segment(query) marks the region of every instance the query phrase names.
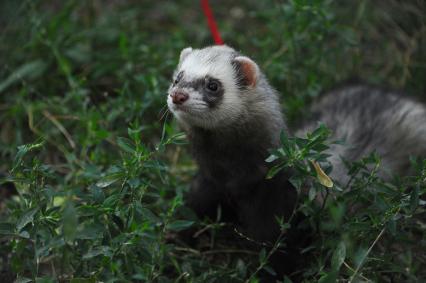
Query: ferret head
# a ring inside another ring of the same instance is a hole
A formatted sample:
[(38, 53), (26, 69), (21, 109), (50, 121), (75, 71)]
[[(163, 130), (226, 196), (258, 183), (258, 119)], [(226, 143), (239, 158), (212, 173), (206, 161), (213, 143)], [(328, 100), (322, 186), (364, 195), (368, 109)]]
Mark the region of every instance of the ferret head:
[(173, 77), (173, 82), (169, 88), (167, 101), (168, 107), (181, 124), (188, 126), (193, 126), (208, 129), (214, 129), (237, 124), (248, 117), (247, 103), (251, 92), (256, 89), (259, 79), (260, 72), (256, 63), (248, 57), (242, 56), (233, 49), (227, 46), (213, 46), (201, 49), (186, 48), (181, 51), (179, 63)]

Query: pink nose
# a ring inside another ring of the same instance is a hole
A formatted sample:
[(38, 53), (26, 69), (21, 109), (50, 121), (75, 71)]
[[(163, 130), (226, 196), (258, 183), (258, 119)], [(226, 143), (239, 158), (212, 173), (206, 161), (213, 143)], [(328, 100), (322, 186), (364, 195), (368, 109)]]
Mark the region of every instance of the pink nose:
[(187, 93), (181, 92), (173, 92), (171, 95), (173, 103), (176, 104), (180, 105), (184, 103), (189, 97)]

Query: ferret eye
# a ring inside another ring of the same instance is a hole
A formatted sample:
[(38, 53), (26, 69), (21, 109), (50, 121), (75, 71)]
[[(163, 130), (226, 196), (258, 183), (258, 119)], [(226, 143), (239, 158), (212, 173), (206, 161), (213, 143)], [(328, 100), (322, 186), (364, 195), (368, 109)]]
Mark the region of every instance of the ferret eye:
[(214, 82), (215, 81), (212, 81), (208, 82), (206, 86), (209, 91), (216, 92), (219, 88), (219, 87), (218, 83)]
[(177, 84), (181, 79), (183, 75), (183, 71), (181, 71), (177, 76), (175, 80), (173, 82), (173, 86)]

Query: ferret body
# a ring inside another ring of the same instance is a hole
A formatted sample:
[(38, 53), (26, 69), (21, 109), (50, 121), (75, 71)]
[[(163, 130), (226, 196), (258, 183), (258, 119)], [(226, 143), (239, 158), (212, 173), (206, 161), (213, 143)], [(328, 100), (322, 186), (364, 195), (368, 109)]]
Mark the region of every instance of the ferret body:
[(325, 124), (332, 132), (330, 139), (343, 141), (343, 144), (333, 144), (328, 152), (331, 156), (329, 160), (333, 167), (330, 176), (344, 186), (348, 181), (347, 169), (344, 164), (344, 160), (349, 161), (359, 160), (373, 152), (377, 153), (381, 159), (380, 169), (378, 173), (381, 178), (389, 180), (393, 174), (405, 175), (410, 173), (410, 156), (426, 157), (426, 106), (401, 93), (361, 84), (353, 84), (338, 88), (323, 95), (311, 108), (312, 118), (296, 131), (296, 136), (303, 136), (306, 132), (314, 130), (319, 121)]
[[(279, 147), (279, 138), (281, 131), (288, 131), (281, 109), (277, 92), (270, 85), (256, 63), (227, 46), (215, 46), (202, 49), (185, 48), (182, 52), (167, 98), (169, 108), (188, 135), (192, 153), (199, 168), (186, 202), (201, 217), (208, 216), (214, 219), (219, 205), (226, 221), (232, 222), (247, 236), (258, 241), (275, 241), (280, 231), (277, 218), (288, 220), (296, 204), (297, 193), (288, 181), (290, 172), (280, 172), (272, 179), (265, 179), (269, 167), (265, 160), (269, 155), (268, 150)], [(337, 89), (323, 96), (312, 108), (313, 118), (294, 132), (299, 136), (315, 128), (319, 120), (332, 130), (332, 139), (344, 140), (347, 145), (333, 145), (330, 149), (333, 179), (343, 185), (347, 180), (346, 169), (341, 159), (354, 161), (375, 150), (382, 156), (382, 175), (386, 177), (388, 172), (405, 174), (409, 164), (409, 155), (426, 156), (426, 108), (419, 103), (392, 92), (388, 93), (373, 87), (360, 85)]]
[(296, 199), (296, 192), (288, 181), (288, 177), (283, 171), (269, 181), (265, 179), (268, 168), (264, 160), (268, 157), (268, 150), (279, 146), (279, 135), (285, 126), (276, 91), (270, 86), (258, 67), (251, 59), (240, 55), (228, 46), (215, 46), (199, 50), (185, 49), (181, 53), (179, 65), (175, 73), (174, 81), (169, 90), (168, 105), (180, 124), (188, 134), (192, 153), (199, 167), (199, 171), (192, 185), (191, 192), (187, 198), (187, 203), (200, 217), (209, 216), (214, 218), (219, 204), (221, 206), (225, 220), (231, 221), (250, 237), (260, 241), (273, 241), (280, 231), (275, 216), (287, 218), (291, 215)]

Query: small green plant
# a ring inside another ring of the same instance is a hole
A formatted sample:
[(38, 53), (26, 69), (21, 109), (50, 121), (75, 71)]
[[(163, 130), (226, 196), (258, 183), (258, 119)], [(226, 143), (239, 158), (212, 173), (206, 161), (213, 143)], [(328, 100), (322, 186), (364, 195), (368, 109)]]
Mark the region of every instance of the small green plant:
[[(305, 251), (313, 254), (318, 261), (305, 271), (304, 275), (309, 281), (334, 282), (339, 278), (353, 282), (360, 280), (373, 281), (389, 276), (398, 280), (418, 280), (414, 272), (419, 272), (419, 279), (423, 276), (418, 267), (419, 266), (416, 242), (424, 236), (423, 228), (412, 224), (420, 221), (425, 212), (426, 202), (422, 200), (426, 193), (425, 172), (426, 160), (412, 159), (412, 165), (417, 173), (414, 177), (397, 178), (389, 183), (377, 175), (380, 164), (380, 157), (374, 153), (356, 162), (347, 162), (349, 181), (345, 184), (334, 184), (326, 174), (331, 169), (328, 165), (326, 152), (329, 148), (329, 130), (322, 124), (318, 128), (304, 138), (298, 137), (289, 137), (283, 132), (281, 136), (281, 147), (271, 152), (271, 156), (265, 161), (277, 163), (270, 170), (268, 176), (271, 177), (280, 170), (292, 170), (291, 181), (299, 192), (300, 200), (295, 212), (300, 212), (306, 217), (301, 226), (306, 225), (311, 227), (313, 242)], [(400, 266), (408, 265), (404, 272), (396, 273)], [(325, 173), (318, 164), (325, 164)], [(401, 257), (402, 246), (406, 249)], [(406, 235), (419, 235), (413, 238)]]
[[(182, 196), (178, 193), (166, 203), (162, 198), (167, 192), (167, 182), (162, 176), (165, 168), (156, 157), (157, 151), (150, 150), (141, 143), (139, 136), (140, 131), (129, 129), (129, 138), (117, 138), (117, 144), (122, 154), (121, 161), (103, 170), (93, 164), (86, 163), (73, 181), (65, 184), (51, 166), (42, 164), (36, 157), (31, 158), (31, 152), (43, 148), (43, 142), (20, 146), (10, 180), (16, 184), (19, 194), (12, 207), (13, 213), (1, 225), (1, 233), (9, 238), (6, 248), (12, 255), (9, 268), (22, 280), (54, 275), (58, 280), (75, 279), (77, 273), (80, 277), (95, 281), (104, 280), (154, 280), (162, 274), (164, 269), (172, 264), (167, 255), (170, 249), (166, 242), (166, 233), (183, 229), (193, 225), (192, 221), (175, 218), (175, 212), (182, 204)], [(180, 135), (165, 140), (158, 148), (175, 141)]]

